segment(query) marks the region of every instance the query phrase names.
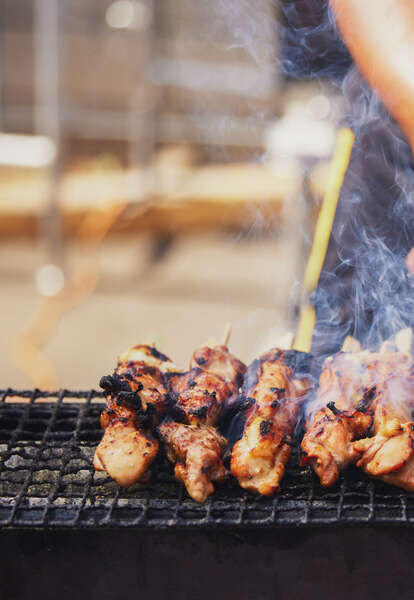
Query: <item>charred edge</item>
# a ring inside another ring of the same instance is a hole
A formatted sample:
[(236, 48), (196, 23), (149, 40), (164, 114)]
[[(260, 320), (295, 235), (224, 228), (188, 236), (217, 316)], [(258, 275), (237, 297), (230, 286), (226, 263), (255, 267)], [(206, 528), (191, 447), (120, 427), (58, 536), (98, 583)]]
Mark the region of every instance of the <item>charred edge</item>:
[(243, 399), (240, 405), (240, 410), (242, 411), (246, 411), (252, 406), (255, 404), (255, 398), (251, 397), (248, 396)]
[(293, 374), (298, 378), (301, 374), (306, 375), (312, 372), (314, 360), (312, 354), (304, 352), (293, 350), (288, 350), (283, 352), (283, 362), (286, 366), (292, 370)]
[(125, 404), (127, 404), (136, 410), (140, 409), (142, 404), (141, 403), (141, 399), (137, 392), (130, 391), (126, 392), (122, 391), (118, 393), (116, 402), (118, 406)]
[(335, 415), (340, 415), (341, 413), (341, 411), (340, 410), (336, 408), (334, 401), (330, 402), (326, 405), (329, 410)]
[(164, 362), (167, 361), (169, 361), (169, 358), (165, 355), (160, 352), (154, 347), (150, 347), (150, 352), (153, 357), (158, 359)]
[(186, 418), (186, 414), (184, 410), (179, 406), (175, 404), (170, 407), (169, 414), (170, 419), (169, 420), (181, 423), (184, 423)]
[(364, 400), (367, 402), (371, 402), (374, 398), (376, 391), (376, 386), (374, 385), (369, 389), (364, 392)]
[(286, 389), (285, 388), (271, 387), (270, 390), (273, 394), (275, 394), (278, 400), (281, 400), (285, 394), (286, 393)]
[(208, 408), (205, 406), (190, 410), (189, 413), (194, 416), (201, 418), (205, 418), (207, 416)]
[(271, 431), (273, 424), (271, 420), (262, 420), (260, 424), (260, 435), (264, 437), (265, 436)]
[(137, 419), (142, 427), (151, 427), (154, 422), (153, 416), (156, 415), (156, 408), (154, 404), (149, 402), (146, 406), (146, 410), (142, 409), (137, 411)]
[(261, 369), (260, 368), (260, 361), (256, 358), (249, 366), (246, 371), (243, 386), (242, 388), (244, 395), (247, 395), (249, 391), (251, 391), (257, 384)]
[(363, 397), (357, 405), (356, 408), (357, 411), (364, 413), (366, 412), (375, 396), (376, 391), (376, 387), (375, 385), (370, 388), (364, 390), (363, 395)]
[(170, 391), (165, 394), (164, 393), (164, 398), (166, 405), (168, 409), (172, 409), (176, 403), (177, 401), (177, 396)]
[(103, 376), (100, 380), (99, 386), (103, 389), (108, 393), (116, 393), (121, 391), (130, 392), (130, 386), (127, 380), (115, 373), (112, 375)]
[(139, 377), (145, 374), (153, 377), (158, 375), (159, 371), (157, 367), (146, 364), (144, 364), (141, 362), (137, 364), (136, 362), (132, 361), (128, 361), (119, 365), (133, 372), (129, 373), (125, 370), (120, 377), (126, 378), (127, 376), (128, 380), (132, 375), (132, 381)]

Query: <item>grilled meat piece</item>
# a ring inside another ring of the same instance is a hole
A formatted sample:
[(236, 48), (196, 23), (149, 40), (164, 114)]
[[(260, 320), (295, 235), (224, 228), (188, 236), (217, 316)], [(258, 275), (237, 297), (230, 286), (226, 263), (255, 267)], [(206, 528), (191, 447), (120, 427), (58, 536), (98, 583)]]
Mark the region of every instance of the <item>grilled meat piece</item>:
[(127, 487), (139, 480), (148, 469), (158, 453), (159, 443), (147, 432), (141, 429), (137, 429), (131, 421), (123, 422), (119, 420), (113, 420), (106, 429), (102, 440), (95, 454), (94, 463), (95, 470), (106, 471), (120, 486)]
[(305, 453), (304, 462), (310, 462), (324, 486), (331, 486), (337, 479), (341, 470), (354, 462), (372, 476), (379, 476), (391, 483), (399, 479), (401, 487), (414, 486), (414, 481), (410, 480), (412, 470), (408, 467), (401, 476), (402, 467), (406, 465), (412, 455), (413, 438), (410, 420), (414, 401), (413, 360), (410, 356), (397, 352), (395, 346), (385, 345), (381, 352), (340, 353), (326, 360), (322, 371), (316, 401), (317, 407), (307, 420), (307, 430), (302, 442), (302, 448)]
[(303, 377), (295, 377), (292, 356), (296, 358), (302, 353), (272, 349), (249, 366), (242, 392), (243, 403), (247, 406), (243, 435), (234, 445), (231, 460), (231, 472), (238, 480), (241, 487), (265, 495), (271, 495), (277, 491), (291, 453), (292, 435), (296, 425), (300, 408), (311, 385), (310, 379)]
[(198, 502), (204, 502), (214, 491), (213, 481), (222, 481), (226, 476), (226, 471), (222, 462), (222, 457), (227, 445), (225, 438), (213, 427), (205, 425), (201, 427), (194, 425), (187, 425), (171, 421), (167, 421), (159, 426), (158, 430), (160, 437), (165, 444), (168, 458), (175, 465), (174, 472), (176, 478), (184, 483), (190, 496)]
[(106, 392), (106, 407), (101, 415), (101, 426), (106, 431), (95, 453), (94, 465), (97, 470), (104, 470), (122, 486), (129, 486), (142, 478), (157, 455), (159, 443), (153, 437), (148, 429), (160, 422), (168, 408), (168, 394), (164, 385), (162, 373), (176, 368), (169, 359), (150, 346), (135, 346), (121, 356), (114, 374), (102, 378), (100, 384)]
[(190, 364), (190, 369), (199, 368), (203, 370), (214, 374), (224, 380), (231, 389), (231, 394), (237, 394), (243, 382), (243, 378), (246, 370), (245, 364), (231, 354), (226, 346), (204, 346), (194, 352)]
[(336, 355), (325, 360), (319, 382), (316, 398), (308, 407), (310, 414), (306, 422), (306, 432), (301, 445), (304, 454), (302, 464), (310, 464), (318, 476), (323, 486), (331, 486), (338, 479), (340, 471), (344, 469), (358, 459), (359, 455), (353, 444), (354, 440), (365, 435), (372, 423), (372, 416), (368, 410), (376, 390), (372, 386), (372, 379), (361, 363), (360, 357), (362, 353), (357, 354), (340, 352)]
[(225, 346), (209, 347), (207, 346), (195, 351), (190, 363), (190, 370), (186, 373), (171, 373), (166, 376), (170, 395), (174, 402), (173, 414), (183, 423), (176, 423), (169, 421), (158, 428), (159, 433), (169, 449), (167, 453), (171, 462), (176, 463), (175, 476), (184, 482), (190, 496), (197, 501), (202, 502), (213, 492), (212, 480), (222, 479), (226, 473), (221, 461), (226, 447), (225, 440), (214, 427), (222, 414), (227, 400), (236, 393), (246, 367), (232, 355)]
[(222, 378), (208, 371), (204, 371), (199, 368), (194, 368), (187, 372), (180, 374), (172, 374), (167, 378), (170, 395), (175, 402), (174, 410), (177, 417), (189, 424), (194, 425), (200, 424), (213, 425), (216, 423), (223, 409), (226, 400), (231, 394), (231, 388)]
[(371, 371), (376, 364), (377, 377), (376, 394), (372, 404), (373, 416), (373, 425), (372, 430), (373, 436), (354, 443), (355, 451), (359, 453), (358, 466), (371, 476), (379, 477), (388, 483), (396, 485), (410, 491), (414, 491), (414, 425), (412, 418), (414, 403), (414, 362), (412, 357), (398, 352), (371, 353), (370, 360)]
[(322, 486), (328, 487), (337, 481), (340, 472), (358, 459), (359, 455), (352, 441), (365, 434), (372, 422), (371, 415), (358, 412), (334, 411), (329, 408), (325, 408), (315, 413), (301, 444), (304, 455), (301, 465), (310, 463), (313, 469), (320, 479)]

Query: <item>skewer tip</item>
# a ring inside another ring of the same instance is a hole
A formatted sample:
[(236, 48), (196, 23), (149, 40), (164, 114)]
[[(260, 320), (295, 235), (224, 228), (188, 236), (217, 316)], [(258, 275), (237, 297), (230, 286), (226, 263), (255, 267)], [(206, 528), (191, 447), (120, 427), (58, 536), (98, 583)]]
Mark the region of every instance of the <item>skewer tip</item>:
[(232, 324), (231, 322), (227, 322), (225, 326), (222, 342), (222, 345), (227, 346), (229, 342), (232, 330)]

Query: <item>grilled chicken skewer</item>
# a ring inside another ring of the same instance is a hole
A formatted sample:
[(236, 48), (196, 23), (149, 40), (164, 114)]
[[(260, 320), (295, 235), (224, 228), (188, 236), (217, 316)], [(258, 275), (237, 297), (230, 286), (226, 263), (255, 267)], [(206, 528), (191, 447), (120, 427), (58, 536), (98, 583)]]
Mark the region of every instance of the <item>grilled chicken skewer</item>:
[(271, 495), (277, 491), (291, 453), (292, 436), (297, 422), (300, 408), (311, 385), (310, 378), (296, 376), (295, 366), (308, 355), (293, 350), (285, 351), (273, 348), (249, 366), (243, 387), (242, 396), (246, 411), (244, 428), (242, 436), (233, 446), (231, 461), (231, 471), (243, 488), (266, 496)]
[(354, 450), (360, 454), (357, 464), (369, 475), (380, 478), (386, 482), (403, 488), (410, 491), (414, 491), (414, 423), (412, 422), (414, 405), (414, 362), (411, 356), (405, 355), (399, 352), (385, 352), (381, 354), (372, 354), (371, 359), (371, 368), (374, 369), (376, 363), (376, 394), (371, 406), (373, 413), (373, 425), (372, 429), (373, 437), (362, 439), (354, 443)]
[(145, 474), (158, 453), (159, 443), (151, 433), (151, 428), (161, 421), (167, 410), (168, 404), (168, 394), (162, 377), (165, 373), (172, 370), (176, 371), (177, 367), (164, 355), (160, 353), (153, 347), (138, 344), (119, 357), (117, 366), (113, 375), (103, 377), (99, 383), (105, 391), (106, 399), (106, 407), (101, 415), (101, 426), (105, 433), (95, 452), (94, 465), (96, 470), (105, 471), (121, 486), (127, 487), (140, 480)]
[(219, 481), (225, 478), (227, 472), (221, 461), (228, 443), (215, 427), (228, 401), (237, 394), (246, 368), (244, 364), (233, 356), (226, 346), (204, 346), (194, 352), (188, 373), (167, 374), (169, 393), (175, 400), (174, 415), (179, 422), (168, 419), (158, 427), (159, 436), (165, 444), (168, 458), (175, 466), (174, 472), (177, 479), (183, 481), (190, 496), (198, 502), (204, 502), (214, 490), (213, 481)]
[(338, 478), (340, 472), (358, 459), (359, 455), (353, 444), (354, 440), (365, 435), (372, 423), (372, 415), (366, 411), (373, 399), (375, 391), (372, 387), (372, 379), (361, 362), (361, 353), (349, 353), (341, 352), (325, 360), (319, 381), (319, 385), (316, 397), (308, 406), (309, 415), (306, 421), (306, 431), (301, 446), (303, 453), (302, 464), (310, 464), (314, 471), (318, 475), (323, 486), (331, 486)]
[(414, 489), (414, 461), (411, 457), (414, 449), (412, 414), (414, 403), (414, 365), (412, 357), (402, 352), (391, 342), (385, 342), (380, 352), (356, 351), (352, 353), (340, 353), (326, 360), (321, 374), (315, 409), (307, 420), (307, 430), (302, 442), (302, 448), (305, 453), (303, 462), (309, 462), (320, 478), (322, 486), (331, 486), (337, 479), (341, 470), (354, 462), (369, 474), (408, 489)]

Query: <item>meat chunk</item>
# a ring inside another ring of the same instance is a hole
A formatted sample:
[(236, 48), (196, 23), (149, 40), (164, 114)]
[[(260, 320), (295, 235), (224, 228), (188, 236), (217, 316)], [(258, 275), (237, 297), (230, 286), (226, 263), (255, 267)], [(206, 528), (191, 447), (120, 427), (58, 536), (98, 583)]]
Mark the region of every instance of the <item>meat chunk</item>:
[(142, 345), (134, 347), (120, 357), (117, 367), (113, 375), (102, 377), (100, 384), (106, 392), (106, 406), (101, 415), (101, 426), (106, 431), (95, 453), (94, 465), (97, 470), (104, 470), (122, 486), (128, 486), (143, 478), (157, 454), (159, 445), (157, 440), (151, 435), (151, 429), (165, 416), (168, 406), (168, 393), (163, 380), (163, 375), (159, 367), (168, 370), (173, 363), (154, 348)]
[(414, 363), (410, 357), (394, 352), (391, 357), (384, 357), (384, 361), (389, 365), (388, 376), (384, 363), (382, 363), (382, 378), (377, 387), (377, 394), (372, 407), (374, 415), (373, 419), (372, 436), (354, 443), (355, 449), (360, 455), (357, 465), (363, 469), (369, 475), (380, 478), (389, 483), (414, 491), (414, 424), (411, 419), (414, 406)]
[(368, 414), (361, 413), (357, 411), (348, 413), (336, 411), (332, 412), (331, 408), (324, 408), (315, 414), (302, 442), (302, 449), (305, 454), (301, 465), (310, 463), (313, 469), (320, 479), (322, 486), (328, 487), (337, 481), (340, 472), (358, 459), (359, 453), (353, 443), (354, 439), (364, 434), (371, 425), (372, 417)]
[[(302, 442), (305, 462), (309, 462), (321, 480), (322, 485), (330, 486), (337, 480), (341, 470), (354, 462), (370, 475), (400, 482), (411, 475), (411, 469), (407, 468), (399, 479), (396, 475), (411, 459), (413, 452), (411, 417), (414, 399), (413, 361), (410, 356), (400, 353), (393, 344), (385, 344), (380, 352), (370, 352), (340, 353), (326, 360), (320, 379), (315, 412), (310, 411), (306, 425), (307, 430)], [(404, 480), (407, 490), (414, 482)]]
[(172, 413), (181, 423), (169, 420), (158, 428), (161, 439), (165, 442), (169, 459), (175, 464), (175, 474), (178, 479), (183, 481), (190, 496), (198, 502), (203, 502), (214, 490), (211, 482), (225, 477), (226, 471), (222, 463), (222, 458), (226, 448), (226, 441), (214, 427), (220, 418), (230, 397), (237, 393), (245, 366), (233, 356), (225, 346), (210, 347), (206, 346), (194, 352), (188, 372), (179, 374), (175, 373), (167, 374), (168, 387), (170, 395), (174, 404)]
[(96, 470), (105, 471), (121, 486), (127, 487), (140, 480), (146, 472), (157, 455), (159, 444), (150, 434), (141, 429), (137, 429), (131, 422), (124, 423), (119, 420), (114, 420), (109, 424), (95, 453), (94, 466)]
[(214, 491), (213, 481), (222, 481), (226, 476), (226, 471), (221, 460), (227, 444), (224, 437), (220, 435), (214, 427), (206, 426), (199, 427), (195, 425), (189, 425), (168, 421), (158, 427), (159, 434), (166, 447), (167, 455), (170, 461), (175, 464), (174, 473), (177, 479), (183, 481), (190, 496), (197, 502), (204, 502)]
[(243, 378), (246, 370), (245, 364), (231, 354), (226, 346), (204, 346), (194, 352), (190, 364), (190, 369), (196, 368), (200, 368), (205, 371), (212, 373), (219, 377), (230, 386), (232, 394), (237, 393), (243, 382)]
[(227, 398), (232, 394), (229, 385), (219, 376), (199, 368), (194, 368), (187, 372), (182, 374), (172, 374), (168, 379), (168, 385), (171, 397), (175, 400), (175, 411), (178, 416), (188, 424), (201, 424), (214, 425), (217, 421), (223, 409), (224, 404)]
[(300, 407), (312, 382), (305, 377), (295, 378), (291, 359), (293, 351), (284, 352), (277, 349), (273, 349), (254, 362), (248, 369), (242, 395), (246, 410), (244, 429), (241, 437), (233, 447), (231, 461), (231, 472), (238, 480), (241, 487), (265, 495), (270, 495), (277, 491), (291, 453), (292, 434), (297, 423)]
[(372, 423), (372, 417), (367, 411), (376, 389), (369, 387), (372, 382), (360, 362), (359, 354), (341, 352), (336, 355), (325, 360), (319, 382), (319, 386), (315, 400), (308, 407), (308, 417), (306, 423), (306, 432), (301, 445), (304, 454), (302, 464), (310, 463), (314, 471), (318, 475), (323, 486), (330, 486), (338, 479), (340, 471), (356, 461), (359, 455), (352, 442), (356, 439), (365, 435)]

